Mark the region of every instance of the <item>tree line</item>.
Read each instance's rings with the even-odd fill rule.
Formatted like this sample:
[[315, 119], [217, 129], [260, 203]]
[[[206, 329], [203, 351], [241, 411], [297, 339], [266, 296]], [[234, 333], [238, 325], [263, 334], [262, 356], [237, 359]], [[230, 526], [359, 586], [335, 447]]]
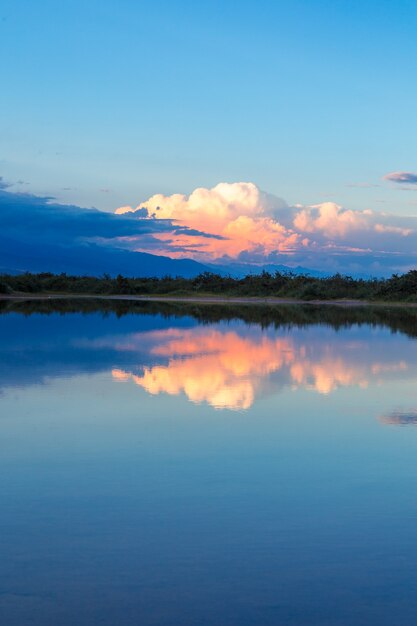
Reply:
[[161, 277], [125, 277], [120, 274], [114, 278], [106, 274], [101, 277], [46, 273], [25, 273], [17, 275], [0, 274], [0, 294], [37, 294], [148, 295], [258, 297], [292, 298], [302, 300], [330, 300], [345, 299], [399, 302], [417, 302], [417, 269], [404, 274], [394, 274], [389, 278], [356, 279], [338, 273], [329, 277], [316, 277], [277, 272], [271, 273], [265, 271], [240, 278], [225, 276], [210, 272], [205, 272], [193, 278], [167, 276]]

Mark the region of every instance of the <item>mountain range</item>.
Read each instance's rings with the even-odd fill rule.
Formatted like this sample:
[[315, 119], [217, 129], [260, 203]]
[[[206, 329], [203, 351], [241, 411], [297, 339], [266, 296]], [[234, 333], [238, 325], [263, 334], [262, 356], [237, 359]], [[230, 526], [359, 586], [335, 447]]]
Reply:
[[267, 271], [272, 273], [276, 271], [317, 276], [325, 276], [325, 273], [298, 266], [294, 267], [283, 265], [266, 264], [262, 266], [235, 262], [226, 264], [200, 263], [191, 259], [178, 259], [141, 252], [134, 252], [112, 247], [92, 244], [66, 246], [50, 244], [41, 245], [30, 242], [24, 242], [0, 236], [0, 274], [14, 274], [28, 271], [33, 273], [44, 272], [99, 276], [106, 274], [113, 276], [120, 274], [128, 277], [141, 276], [148, 277], [153, 276], [158, 277], [169, 275], [190, 278], [205, 272], [211, 272], [238, 277]]

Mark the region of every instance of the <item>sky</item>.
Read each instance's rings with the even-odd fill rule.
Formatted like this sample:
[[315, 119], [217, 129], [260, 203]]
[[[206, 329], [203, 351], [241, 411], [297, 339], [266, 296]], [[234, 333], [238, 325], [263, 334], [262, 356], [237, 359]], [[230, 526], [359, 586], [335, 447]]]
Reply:
[[[54, 198], [55, 203], [114, 212], [121, 207], [142, 207], [178, 194], [188, 198], [200, 188], [210, 193], [200, 219], [183, 220], [182, 227], [208, 231], [204, 241], [193, 233], [144, 245], [130, 241], [131, 248], [200, 259], [241, 258], [251, 261], [275, 253], [291, 255], [290, 261], [323, 265], [323, 259], [312, 260], [308, 254], [342, 247], [346, 253], [371, 255], [412, 253], [417, 200], [417, 105], [417, 84], [414, 79], [417, 54], [417, 5], [414, 1], [326, 0], [188, 2], [184, 1], [72, 0], [58, 4], [52, 1], [1, 0], [0, 5], [0, 53], [4, 95], [0, 102], [0, 174], [9, 194]], [[229, 184], [229, 206], [220, 222], [207, 218], [214, 189]], [[241, 206], [241, 183], [255, 187], [263, 197], [278, 199], [235, 213]], [[184, 218], [184, 211], [165, 199], [160, 215], [175, 220]], [[323, 205], [330, 230], [312, 225], [311, 214], [320, 213]], [[406, 261], [387, 263], [392, 268], [414, 266], [413, 257]], [[327, 249], [312, 233], [325, 235]], [[226, 232], [231, 212], [233, 222], [243, 217]], [[248, 243], [247, 232], [261, 232]], [[339, 228], [341, 210], [345, 227]]]

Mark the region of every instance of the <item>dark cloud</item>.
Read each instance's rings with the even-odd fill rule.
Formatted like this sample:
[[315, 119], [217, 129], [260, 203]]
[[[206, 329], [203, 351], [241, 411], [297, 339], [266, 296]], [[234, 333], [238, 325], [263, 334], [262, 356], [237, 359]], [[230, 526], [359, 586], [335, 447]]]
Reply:
[[[189, 228], [185, 231], [187, 235], [192, 236], [207, 238], [219, 240], [226, 240], [227, 238], [221, 235], [217, 234], [207, 233], [197, 230], [193, 228]], [[178, 228], [175, 228], [173, 231], [174, 234], [183, 234], [184, 232], [183, 226]]]
[[169, 219], [147, 219], [147, 209], [140, 209], [132, 213], [118, 215], [94, 209], [87, 209], [72, 205], [61, 205], [54, 202], [54, 198], [46, 196], [41, 197], [26, 193], [13, 193], [7, 190], [7, 184], [0, 178], [0, 229], [3, 236], [15, 238], [21, 240], [40, 243], [45, 242], [53, 244], [66, 244], [77, 243], [88, 240], [93, 241], [105, 240], [117, 242], [117, 238], [138, 238], [160, 233], [186, 234], [190, 236], [208, 236], [198, 231], [180, 226]]
[[146, 217], [150, 217], [148, 213], [148, 209], [146, 207], [142, 207], [142, 208], [137, 209], [131, 213], [135, 216], [137, 217], [141, 217], [145, 218]]
[[208, 268], [190, 259], [172, 259], [166, 256], [156, 256], [142, 251], [155, 251], [160, 255], [161, 243], [156, 235], [163, 234], [174, 237], [184, 233], [189, 237], [200, 237], [206, 234], [177, 224], [171, 219], [155, 219], [147, 217], [147, 210], [143, 209], [124, 215], [118, 215], [93, 209], [87, 209], [72, 205], [60, 205], [51, 197], [41, 197], [26, 193], [12, 193], [4, 181], [0, 178], [0, 272], [31, 271], [45, 271], [100, 275], [106, 272], [112, 275], [119, 273], [129, 276], [158, 276], [168, 274], [174, 275], [195, 276]]
[[395, 171], [397, 172], [392, 172], [385, 175], [384, 179], [394, 183], [405, 184], [417, 184], [417, 175], [416, 173], [401, 171]]

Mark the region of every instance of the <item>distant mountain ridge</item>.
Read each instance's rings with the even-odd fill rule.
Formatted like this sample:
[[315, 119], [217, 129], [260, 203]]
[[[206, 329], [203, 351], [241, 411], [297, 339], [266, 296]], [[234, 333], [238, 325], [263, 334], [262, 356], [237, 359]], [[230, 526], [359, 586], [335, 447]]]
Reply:
[[190, 278], [206, 271], [212, 271], [209, 267], [190, 259], [172, 259], [168, 257], [139, 252], [132, 252], [121, 249], [104, 247], [92, 244], [67, 247], [50, 244], [39, 245], [0, 237], [0, 269], [2, 273], [38, 272], [65, 273], [79, 275], [101, 276], [106, 273], [113, 277], [119, 274], [126, 276], [160, 277], [166, 275], [177, 275]]
[[[327, 272], [298, 266], [292, 267], [282, 264], [253, 265], [249, 263], [232, 262], [228, 264], [202, 263], [189, 259], [175, 259], [165, 256], [154, 255], [149, 253], [128, 251], [123, 249], [92, 244], [66, 246], [51, 244], [42, 244], [20, 241], [0, 236], [0, 274], [17, 274], [28, 271], [35, 272], [65, 273], [75, 275], [101, 276], [106, 273], [113, 277], [119, 274], [128, 277], [161, 277], [169, 275], [191, 278], [205, 272], [217, 273], [223, 276], [229, 275], [235, 278], [241, 278], [249, 274], [258, 274], [264, 271], [274, 274], [276, 272], [323, 278], [333, 275], [335, 271]], [[371, 276], [361, 273], [352, 273], [353, 278], [368, 278]]]
[[212, 263], [206, 265], [209, 265], [211, 271], [222, 274], [229, 274], [236, 278], [243, 277], [250, 274], [258, 274], [264, 271], [273, 274], [276, 272], [283, 273], [291, 273], [299, 275], [308, 275], [314, 277], [325, 277], [331, 275], [331, 273], [302, 267], [302, 266], [291, 267], [283, 264], [274, 264], [256, 265], [248, 263], [237, 263], [233, 262], [228, 265], [216, 264]]

